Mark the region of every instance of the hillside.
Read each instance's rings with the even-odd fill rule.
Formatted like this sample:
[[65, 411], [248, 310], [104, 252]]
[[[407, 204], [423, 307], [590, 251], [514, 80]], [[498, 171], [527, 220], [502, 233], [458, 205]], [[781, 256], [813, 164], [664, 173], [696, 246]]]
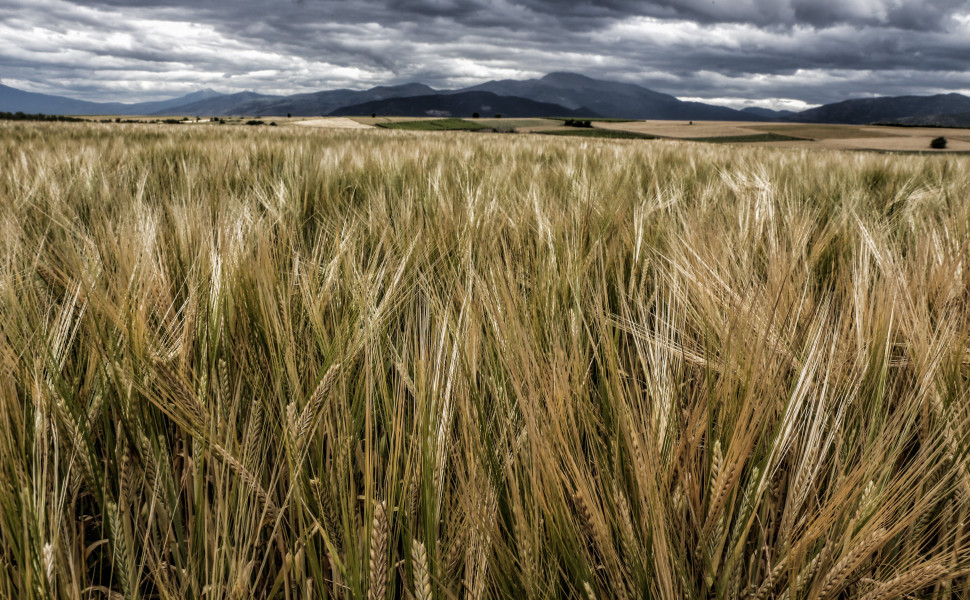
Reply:
[[[322, 116], [349, 107], [356, 113], [364, 103], [376, 103], [369, 112], [381, 112], [398, 105], [407, 111], [400, 116], [424, 115], [429, 111], [443, 111], [463, 115], [465, 100], [439, 100], [436, 96], [459, 96], [471, 93], [490, 93], [498, 97], [512, 98], [499, 105], [493, 98], [472, 111], [482, 113], [501, 112], [508, 115], [529, 116], [548, 113], [523, 113], [524, 100], [559, 107], [556, 114], [563, 116], [597, 116], [642, 119], [765, 121], [774, 117], [696, 102], [684, 102], [673, 96], [632, 84], [599, 80], [573, 73], [553, 73], [538, 79], [492, 81], [462, 89], [438, 90], [422, 83], [412, 83], [394, 86], [380, 86], [364, 90], [339, 89], [283, 96], [266, 95], [251, 91], [227, 94], [206, 90], [168, 100], [132, 104], [87, 102], [68, 98], [31, 93], [0, 86], [0, 111], [44, 112], [49, 114], [126, 115], [205, 115]], [[419, 106], [415, 98], [423, 98], [424, 106]]]
[[766, 120], [764, 116], [750, 114], [724, 107], [695, 102], [684, 102], [673, 96], [633, 84], [600, 80], [573, 73], [551, 73], [539, 79], [492, 81], [456, 91], [487, 91], [502, 95], [509, 95], [558, 104], [568, 108], [587, 108], [603, 116], [638, 119], [714, 120]]
[[372, 101], [340, 108], [330, 113], [331, 116], [387, 115], [424, 117], [428, 116], [443, 117], [467, 117], [477, 112], [483, 117], [500, 114], [504, 117], [556, 116], [567, 117], [595, 117], [600, 115], [585, 107], [568, 108], [558, 104], [511, 96], [501, 96], [490, 92], [477, 91], [448, 94], [440, 94], [402, 98], [394, 98]]
[[956, 114], [970, 112], [970, 97], [955, 93], [930, 96], [908, 96], [855, 99], [825, 105], [793, 115], [788, 120], [799, 122], [854, 124], [863, 124], [894, 121], [907, 118], [934, 115]]
[[970, 128], [970, 112], [953, 114], [938, 114], [922, 116], [907, 117], [891, 121], [879, 123], [877, 124], [923, 127]]
[[342, 89], [300, 94], [283, 97], [256, 97], [248, 99], [242, 98], [232, 102], [211, 105], [207, 111], [201, 111], [207, 114], [223, 116], [229, 115], [300, 116], [321, 116], [326, 115], [342, 107], [373, 101], [437, 94], [434, 89], [424, 84], [415, 83], [396, 86], [380, 86], [365, 90], [356, 90]]
[[966, 127], [966, 114], [970, 113], [970, 97], [955, 93], [930, 96], [905, 96], [855, 99], [829, 104], [797, 113], [750, 107], [740, 110], [698, 102], [691, 102], [634, 84], [596, 79], [579, 74], [558, 72], [536, 79], [490, 81], [462, 89], [437, 90], [423, 83], [373, 87], [365, 90], [339, 89], [282, 96], [262, 94], [254, 91], [224, 94], [208, 89], [165, 100], [139, 103], [93, 102], [29, 92], [0, 84], [0, 111], [72, 115], [318, 116], [380, 113], [404, 116], [466, 116], [478, 111], [482, 116], [500, 113], [506, 116], [527, 116], [548, 115], [586, 117], [594, 116], [648, 120], [789, 122], [854, 124], [887, 123]]
[[24, 91], [0, 84], [0, 110], [7, 112], [17, 112], [72, 115], [87, 114], [120, 114], [128, 105], [117, 103], [97, 103], [50, 95]]
[[151, 112], [146, 114], [165, 115], [197, 115], [218, 116], [246, 114], [250, 115], [263, 114], [259, 111], [249, 112], [241, 112], [236, 109], [241, 106], [262, 102], [271, 102], [281, 98], [277, 96], [265, 95], [249, 91], [223, 95], [185, 104], [168, 106], [163, 109]]
[[162, 113], [187, 104], [215, 101], [224, 95], [209, 89], [166, 100], [137, 103], [122, 103], [112, 102], [106, 103], [92, 102], [52, 95], [28, 92], [0, 84], [0, 111], [71, 115], [145, 115]]

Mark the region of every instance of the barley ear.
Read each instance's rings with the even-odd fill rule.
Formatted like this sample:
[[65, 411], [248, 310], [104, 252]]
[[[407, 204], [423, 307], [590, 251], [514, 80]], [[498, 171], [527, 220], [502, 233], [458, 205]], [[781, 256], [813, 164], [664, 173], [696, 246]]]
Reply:
[[424, 544], [416, 539], [412, 540], [412, 561], [414, 589], [415, 600], [432, 600], [432, 591], [428, 567], [427, 552]]
[[370, 583], [368, 594], [368, 600], [382, 600], [386, 598], [387, 576], [387, 558], [388, 526], [385, 503], [381, 502], [376, 504], [371, 535], [370, 554]]

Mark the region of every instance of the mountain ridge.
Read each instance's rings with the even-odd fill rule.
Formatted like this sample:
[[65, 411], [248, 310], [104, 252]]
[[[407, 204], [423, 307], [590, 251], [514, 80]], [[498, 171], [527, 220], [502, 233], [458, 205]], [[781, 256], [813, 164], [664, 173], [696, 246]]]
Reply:
[[442, 117], [467, 117], [477, 113], [484, 118], [498, 115], [515, 118], [537, 116], [549, 116], [582, 118], [601, 116], [583, 106], [572, 110], [557, 104], [541, 102], [516, 96], [505, 96], [483, 91], [469, 91], [450, 94], [438, 94], [410, 97], [399, 97], [372, 101], [340, 108], [332, 112], [327, 116], [356, 116], [369, 114], [423, 117], [429, 116]]
[[105, 102], [94, 102], [41, 93], [26, 91], [0, 84], [0, 111], [11, 112], [37, 113], [71, 115], [148, 115], [178, 107], [190, 102], [199, 101], [205, 98], [212, 98], [223, 95], [207, 88], [182, 96], [163, 100], [135, 103]]
[[788, 121], [799, 122], [854, 124], [858, 125], [892, 121], [905, 118], [970, 112], [970, 97], [955, 93], [924, 96], [897, 96], [851, 99], [824, 105], [798, 113], [787, 118]]
[[567, 108], [585, 107], [603, 116], [620, 118], [694, 120], [765, 120], [762, 116], [748, 115], [730, 108], [696, 102], [683, 101], [673, 96], [634, 84], [593, 79], [580, 73], [552, 72], [538, 79], [518, 80], [497, 80], [471, 86], [458, 91], [488, 91], [504, 95], [518, 96], [562, 105]]
[[[21, 90], [0, 83], [0, 111], [70, 115], [302, 116], [391, 114], [394, 110], [404, 111], [403, 116], [448, 113], [458, 116], [470, 116], [471, 112], [529, 116], [602, 117], [669, 120], [782, 121], [786, 122], [863, 124], [876, 123], [965, 123], [970, 109], [970, 97], [955, 93], [920, 96], [891, 96], [851, 99], [820, 106], [797, 113], [750, 107], [740, 110], [706, 103], [681, 100], [674, 96], [631, 83], [595, 79], [578, 73], [552, 72], [539, 78], [520, 80], [494, 80], [458, 89], [437, 89], [420, 82], [389, 86], [377, 86], [364, 90], [338, 89], [280, 96], [249, 91], [225, 94], [206, 88], [179, 97], [140, 103], [94, 102]], [[496, 98], [466, 95], [492, 93]], [[526, 114], [530, 110], [547, 112]]]
[[[759, 115], [746, 114], [729, 108], [697, 102], [684, 102], [673, 96], [633, 84], [598, 80], [577, 73], [552, 72], [539, 79], [492, 81], [464, 88], [438, 90], [417, 82], [394, 86], [379, 86], [365, 90], [337, 89], [275, 97], [248, 91], [223, 95], [208, 89], [169, 100], [129, 104], [119, 103], [96, 103], [52, 96], [46, 102], [30, 101], [9, 102], [8, 96], [0, 92], [0, 111], [46, 112], [60, 114], [93, 115], [129, 115], [284, 116], [319, 116], [332, 114], [347, 107], [359, 106], [361, 110], [386, 111], [389, 106], [400, 105], [410, 114], [430, 112], [455, 101], [444, 101], [436, 96], [452, 96], [476, 92], [488, 92], [508, 99], [502, 101], [502, 113], [525, 115], [524, 107], [533, 102], [550, 105], [545, 108], [557, 116], [641, 118], [697, 120], [767, 120]], [[423, 111], [414, 106], [414, 101], [404, 102], [396, 99], [422, 97], [427, 106]], [[33, 94], [9, 88], [22, 94]]]

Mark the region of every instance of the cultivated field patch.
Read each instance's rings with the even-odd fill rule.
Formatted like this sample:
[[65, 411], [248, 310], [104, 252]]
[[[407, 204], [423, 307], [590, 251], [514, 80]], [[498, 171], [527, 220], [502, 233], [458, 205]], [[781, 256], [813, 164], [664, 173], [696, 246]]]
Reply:
[[291, 120], [288, 124], [310, 127], [333, 129], [365, 129], [370, 128], [370, 126], [349, 118], [343, 117], [326, 117], [322, 118], [318, 118], [302, 120]]
[[480, 124], [475, 121], [455, 118], [449, 118], [445, 119], [424, 120], [404, 121], [398, 121], [378, 123], [376, 127], [388, 129], [420, 131], [473, 131], [485, 129], [484, 125]]

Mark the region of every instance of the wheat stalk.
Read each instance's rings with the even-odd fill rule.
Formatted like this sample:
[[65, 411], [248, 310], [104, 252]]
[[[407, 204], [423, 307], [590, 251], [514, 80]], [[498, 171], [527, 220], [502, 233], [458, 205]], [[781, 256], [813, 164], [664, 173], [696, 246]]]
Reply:
[[318, 479], [312, 479], [311, 486], [315, 497], [322, 511], [324, 526], [329, 539], [334, 546], [338, 554], [343, 553], [343, 541], [340, 524], [336, 507], [330, 488]]
[[866, 559], [885, 542], [888, 532], [885, 528], [881, 528], [872, 532], [839, 561], [828, 573], [822, 581], [818, 597], [823, 600], [832, 596], [841, 590], [847, 582], [848, 578], [857, 570]]
[[340, 363], [334, 363], [328, 370], [315, 389], [309, 400], [301, 413], [296, 426], [296, 436], [302, 450], [312, 429], [320, 414], [322, 406], [339, 375]]
[[428, 565], [427, 552], [423, 543], [416, 539], [412, 539], [412, 563], [415, 600], [432, 600], [432, 589]]
[[370, 560], [369, 564], [370, 582], [368, 589], [368, 600], [383, 600], [387, 595], [387, 559], [388, 523], [384, 501], [375, 504], [373, 524], [371, 529], [370, 550]]
[[929, 586], [941, 580], [947, 576], [949, 570], [938, 564], [927, 564], [912, 569], [878, 585], [861, 599], [864, 600], [889, 600], [906, 596]]

